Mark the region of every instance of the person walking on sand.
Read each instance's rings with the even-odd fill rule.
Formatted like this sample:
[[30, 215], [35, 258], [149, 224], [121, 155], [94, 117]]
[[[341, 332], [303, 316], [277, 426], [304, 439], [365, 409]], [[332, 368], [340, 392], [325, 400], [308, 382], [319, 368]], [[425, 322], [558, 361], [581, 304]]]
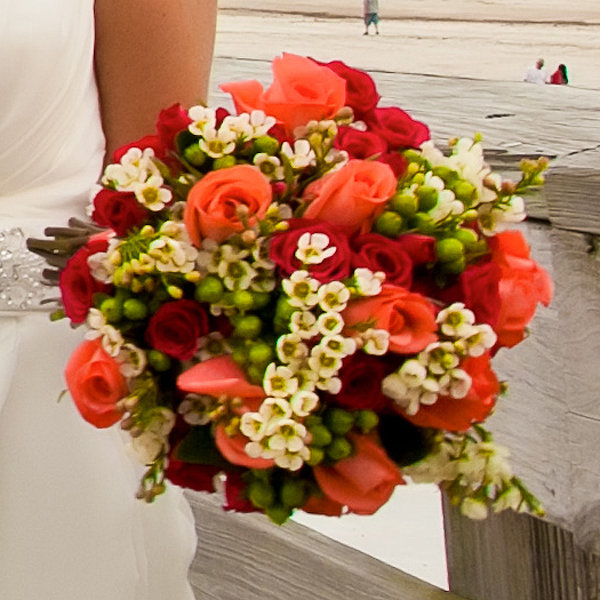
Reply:
[[523, 81], [536, 84], [544, 84], [549, 81], [549, 77], [547, 72], [544, 68], [544, 58], [540, 58], [536, 61], [535, 65], [528, 68], [524, 76]]
[[369, 26], [373, 23], [377, 36], [379, 33], [378, 26], [379, 20], [378, 11], [379, 13], [378, 0], [363, 0], [365, 30], [363, 35], [369, 35]]

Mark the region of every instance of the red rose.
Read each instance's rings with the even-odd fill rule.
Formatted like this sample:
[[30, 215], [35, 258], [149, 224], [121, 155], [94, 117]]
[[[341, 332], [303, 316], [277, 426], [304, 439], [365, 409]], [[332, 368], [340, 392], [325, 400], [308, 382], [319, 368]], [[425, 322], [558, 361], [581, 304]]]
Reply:
[[125, 236], [129, 230], [137, 226], [141, 225], [148, 215], [148, 211], [138, 202], [133, 192], [122, 192], [110, 189], [103, 188], [95, 197], [93, 202], [94, 206], [94, 211], [91, 217], [99, 226], [111, 228], [118, 236]]
[[93, 304], [93, 294], [100, 292], [106, 292], [110, 290], [109, 286], [98, 281], [92, 277], [88, 264], [88, 258], [93, 254], [107, 250], [108, 242], [106, 238], [95, 238], [88, 241], [87, 245], [79, 249], [68, 261], [65, 268], [60, 272], [59, 285], [64, 309], [67, 316], [73, 323], [81, 323], [85, 321], [89, 310]]
[[122, 412], [116, 408], [117, 402], [126, 396], [129, 392], [126, 381], [120, 371], [119, 364], [103, 349], [100, 339], [86, 341], [76, 348], [70, 357], [65, 369], [65, 378], [71, 397], [83, 419], [98, 428], [106, 428], [118, 422], [122, 416]]
[[197, 350], [199, 337], [208, 334], [208, 318], [206, 313], [200, 305], [192, 300], [183, 299], [165, 303], [153, 314], [149, 321], [145, 336], [147, 343], [154, 348], [163, 352], [168, 355], [180, 360], [189, 360]]
[[212, 465], [194, 464], [181, 461], [170, 455], [167, 468], [165, 471], [165, 475], [172, 483], [181, 487], [199, 491], [214, 492], [214, 477], [219, 473], [221, 469]]
[[468, 430], [473, 423], [478, 423], [485, 420], [493, 408], [500, 389], [499, 383], [492, 368], [489, 354], [486, 353], [479, 357], [469, 357], [461, 363], [460, 368], [466, 371], [472, 378], [472, 385], [465, 398], [458, 399], [441, 395], [433, 405], [421, 405], [416, 415], [409, 415], [403, 410], [397, 409], [407, 420], [419, 427], [425, 427], [458, 432]]
[[477, 264], [469, 265], [459, 277], [455, 284], [439, 293], [438, 297], [448, 304], [455, 302], [461, 302], [474, 313], [477, 323], [487, 323], [495, 329], [499, 314], [501, 301], [499, 291], [499, 285], [501, 274], [500, 269], [496, 263], [487, 261]]
[[365, 114], [369, 112], [375, 108], [380, 98], [373, 80], [366, 72], [350, 67], [340, 61], [334, 61], [327, 63], [317, 63], [328, 68], [346, 81], [346, 105], [352, 108], [356, 120], [362, 120]]
[[381, 380], [393, 370], [393, 366], [389, 366], [384, 359], [360, 352], [356, 353], [344, 359], [343, 365], [338, 374], [342, 384], [340, 392], [330, 398], [332, 402], [350, 410], [358, 410], [367, 409], [382, 413], [390, 404], [390, 400], [381, 392]]
[[379, 156], [377, 160], [383, 163], [388, 165], [392, 170], [394, 174], [398, 179], [405, 173], [407, 165], [407, 161], [401, 153], [397, 151], [392, 152], [386, 152]]
[[160, 148], [160, 152], [159, 156], [165, 156], [170, 150], [174, 150], [175, 146], [174, 140], [177, 134], [181, 131], [186, 129], [191, 122], [186, 110], [184, 110], [180, 104], [174, 104], [171, 106], [162, 110], [159, 114], [156, 126]]
[[345, 233], [334, 225], [328, 222], [309, 219], [291, 219], [287, 222], [291, 225], [287, 231], [274, 235], [271, 241], [270, 252], [270, 257], [278, 266], [284, 275], [289, 275], [303, 266], [295, 256], [298, 240], [305, 233], [325, 233], [329, 238], [330, 246], [336, 246], [336, 252], [319, 264], [309, 265], [309, 271], [313, 277], [324, 283], [335, 280], [341, 280], [349, 276], [351, 269], [350, 260], [351, 252], [348, 239]]
[[224, 485], [225, 503], [222, 508], [227, 511], [246, 512], [255, 512], [258, 510], [246, 496], [247, 484], [239, 473], [231, 472], [227, 473]]
[[378, 158], [387, 151], [387, 142], [374, 133], [366, 131], [361, 131], [351, 127], [344, 126], [339, 128], [335, 141], [335, 147], [348, 153], [349, 157], [353, 159], [361, 159]]
[[161, 156], [162, 148], [158, 135], [152, 134], [143, 137], [135, 141], [131, 142], [116, 149], [113, 153], [112, 159], [113, 163], [119, 163], [121, 159], [127, 152], [130, 148], [138, 148], [142, 150], [149, 148], [153, 149], [156, 156]]
[[409, 114], [397, 107], [385, 107], [383, 108], [376, 108], [368, 117], [367, 121], [368, 129], [385, 139], [388, 145], [388, 149], [392, 151], [407, 148], [417, 148], [425, 141], [430, 139], [430, 133], [428, 128], [424, 123], [414, 120]]
[[180, 104], [174, 104], [159, 113], [156, 124], [156, 134], [147, 135], [135, 141], [125, 145], [115, 150], [113, 154], [113, 162], [118, 163], [126, 152], [131, 148], [152, 148], [157, 158], [164, 160], [168, 158], [169, 151], [174, 149], [174, 143], [175, 137], [179, 131], [186, 129], [191, 121], [186, 111], [182, 108]]
[[501, 275], [499, 284], [500, 308], [495, 329], [498, 336], [497, 347], [511, 347], [522, 341], [525, 335], [525, 330], [535, 313], [538, 302], [548, 306], [552, 297], [552, 282], [547, 272], [530, 257], [529, 247], [520, 231], [507, 231], [499, 233], [490, 240], [490, 245], [493, 260], [497, 263], [501, 271]]
[[424, 265], [432, 262], [436, 259], [435, 248], [435, 238], [420, 234], [403, 234], [395, 240], [409, 256], [414, 265]]
[[368, 233], [354, 238], [352, 245], [354, 251], [351, 259], [353, 268], [362, 267], [375, 271], [383, 271], [386, 276], [385, 282], [410, 289], [412, 282], [413, 263], [409, 255], [404, 249], [403, 244], [376, 233]]
[[340, 460], [332, 466], [315, 466], [314, 471], [315, 479], [326, 496], [335, 502], [348, 507], [350, 511], [359, 514], [374, 514], [389, 498], [397, 485], [404, 483], [397, 465], [391, 461], [384, 450], [377, 442], [373, 436], [350, 434], [349, 436], [354, 448], [354, 454], [348, 458]]

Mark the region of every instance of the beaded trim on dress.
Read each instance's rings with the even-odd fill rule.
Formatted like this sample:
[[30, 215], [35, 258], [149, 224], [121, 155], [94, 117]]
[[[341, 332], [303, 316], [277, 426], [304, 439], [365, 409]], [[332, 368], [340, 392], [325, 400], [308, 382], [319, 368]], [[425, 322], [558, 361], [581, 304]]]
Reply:
[[26, 246], [26, 236], [20, 228], [17, 227], [0, 231], [0, 311], [48, 311], [56, 307], [53, 303], [42, 304], [42, 301], [57, 297], [58, 290], [42, 283], [42, 273], [44, 266], [44, 260], [28, 250]]

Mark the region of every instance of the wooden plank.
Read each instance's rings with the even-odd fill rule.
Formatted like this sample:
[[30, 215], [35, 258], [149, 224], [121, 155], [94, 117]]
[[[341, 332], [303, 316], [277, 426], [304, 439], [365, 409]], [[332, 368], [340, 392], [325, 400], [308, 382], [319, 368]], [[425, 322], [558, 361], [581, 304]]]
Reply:
[[543, 195], [547, 205], [548, 217], [556, 227], [600, 235], [600, 168], [587, 168], [565, 167], [560, 165], [553, 169], [548, 179], [548, 184]]
[[473, 600], [596, 600], [600, 597], [600, 558], [588, 553], [578, 545], [574, 535], [566, 529], [532, 517], [528, 515], [506, 512], [491, 516], [484, 522], [468, 520], [461, 516], [458, 510], [445, 502], [445, 511], [448, 528], [448, 558], [450, 587], [455, 592]]
[[218, 495], [202, 494], [188, 491], [186, 494], [194, 512], [199, 542], [196, 556], [189, 576], [198, 600], [239, 600], [243, 599], [278, 600], [291, 598], [301, 600], [462, 600], [456, 595], [432, 586], [358, 551], [343, 545], [294, 522], [289, 522], [283, 526], [274, 525], [264, 515], [225, 512], [220, 508]]
[[517, 597], [524, 600], [597, 600], [600, 596], [600, 462], [597, 457], [600, 423], [598, 360], [600, 353], [600, 262], [594, 252], [590, 252], [592, 236], [530, 223], [524, 226], [535, 256], [552, 274], [557, 289], [551, 308], [540, 310], [531, 327], [532, 335], [521, 344], [507, 352], [501, 351], [495, 359], [495, 366], [500, 375], [509, 381], [509, 391], [488, 423], [498, 441], [511, 449], [511, 461], [516, 471], [543, 502], [549, 515], [546, 521], [509, 513], [495, 516], [485, 522], [471, 523], [446, 506], [445, 518], [450, 588], [457, 593], [478, 600], [513, 600], [515, 590], [522, 590]]

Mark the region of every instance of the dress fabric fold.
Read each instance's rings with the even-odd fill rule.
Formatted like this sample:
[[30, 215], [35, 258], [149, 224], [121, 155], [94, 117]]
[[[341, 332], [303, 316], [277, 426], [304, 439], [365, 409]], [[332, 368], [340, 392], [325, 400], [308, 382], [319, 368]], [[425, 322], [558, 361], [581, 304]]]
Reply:
[[[68, 396], [60, 397], [64, 387], [63, 370], [70, 353], [82, 341], [83, 330], [70, 328], [66, 322], [51, 323], [47, 313], [22, 310], [0, 311], [0, 599], [14, 600], [194, 600], [187, 573], [196, 545], [193, 515], [180, 489], [173, 486], [150, 506], [134, 498], [142, 468], [127, 452], [119, 425], [105, 430], [96, 429], [81, 420]], [[3, 233], [18, 228], [25, 235], [41, 236], [44, 227], [64, 225], [70, 216], [83, 216], [101, 169], [104, 146], [93, 69], [94, 25], [94, 0], [0, 0], [0, 217], [0, 270], [14, 267], [2, 252]]]

